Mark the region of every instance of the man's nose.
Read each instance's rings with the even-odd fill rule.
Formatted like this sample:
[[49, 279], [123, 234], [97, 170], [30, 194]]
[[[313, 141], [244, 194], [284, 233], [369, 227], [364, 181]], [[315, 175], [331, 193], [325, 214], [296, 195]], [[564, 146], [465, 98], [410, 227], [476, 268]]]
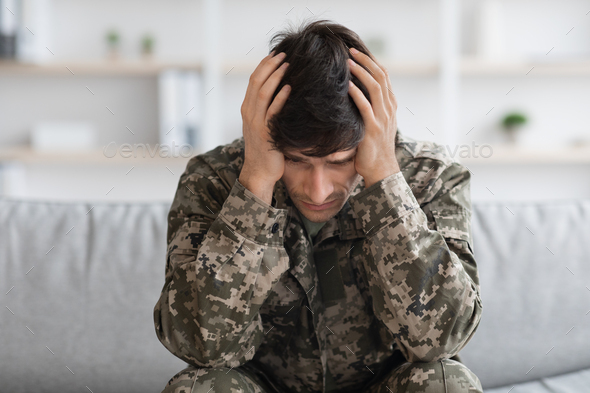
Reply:
[[333, 193], [333, 186], [331, 182], [327, 179], [324, 169], [321, 167], [312, 169], [310, 176], [307, 183], [308, 187], [307, 193], [313, 203], [318, 205], [322, 204], [326, 202], [329, 195]]

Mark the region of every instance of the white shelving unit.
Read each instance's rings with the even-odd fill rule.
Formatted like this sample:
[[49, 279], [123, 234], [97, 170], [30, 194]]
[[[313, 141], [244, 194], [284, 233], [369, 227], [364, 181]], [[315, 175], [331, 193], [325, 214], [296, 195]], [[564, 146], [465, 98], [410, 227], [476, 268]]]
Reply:
[[[419, 60], [415, 61], [380, 58], [392, 77], [420, 81], [422, 77], [431, 85], [433, 80], [439, 95], [440, 125], [437, 130], [437, 138], [447, 145], [456, 145], [460, 135], [458, 129], [464, 114], [459, 112], [462, 86], [466, 79], [481, 81], [497, 78], [511, 78], [526, 75], [537, 77], [590, 77], [590, 60], [571, 62], [498, 61], [494, 62], [461, 55], [461, 15], [463, 4], [458, 0], [439, 0], [428, 4], [437, 6], [439, 23], [437, 35], [439, 52], [438, 58], [428, 61]], [[162, 62], [155, 60], [105, 60], [95, 61], [65, 60], [39, 65], [30, 65], [4, 61], [0, 61], [0, 77], [21, 76], [35, 76], [46, 77], [74, 75], [84, 77], [131, 77], [138, 76], [157, 79], [161, 73], [172, 68], [200, 72], [203, 77], [202, 81], [203, 95], [214, 89], [218, 93], [228, 81], [227, 75], [243, 80], [253, 72], [259, 61], [255, 56], [226, 57], [221, 52], [225, 6], [229, 0], [199, 0], [200, 33], [205, 39], [201, 48], [201, 61]], [[468, 158], [460, 160], [469, 166], [491, 165], [566, 164], [586, 167], [590, 162], [590, 149], [586, 147], [543, 150], [526, 150], [522, 148], [493, 145], [494, 155], [489, 158]], [[29, 149], [10, 149], [0, 151], [0, 162], [31, 166], [79, 164], [89, 166], [134, 166], [129, 159], [105, 159], [100, 152], [55, 155], [35, 152]], [[203, 101], [202, 144], [198, 150], [205, 151], [227, 142], [220, 131], [227, 114], [224, 110], [226, 104], [220, 94], [209, 94]], [[175, 166], [174, 173], [187, 162], [182, 159], [155, 159], [136, 159], [137, 166], [155, 165], [164, 170], [168, 163]]]

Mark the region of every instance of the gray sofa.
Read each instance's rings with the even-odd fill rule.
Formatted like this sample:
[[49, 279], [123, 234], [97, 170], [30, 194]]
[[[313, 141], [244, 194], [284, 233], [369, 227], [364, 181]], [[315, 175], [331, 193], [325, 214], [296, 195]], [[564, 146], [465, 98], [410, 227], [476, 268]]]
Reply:
[[[133, 393], [160, 392], [171, 377], [186, 365], [159, 344], [154, 331], [152, 313], [164, 281], [166, 217], [170, 203], [63, 203], [0, 198], [0, 287], [2, 299], [0, 314], [0, 392], [54, 392]], [[461, 353], [463, 360], [480, 378], [488, 393], [561, 392], [590, 392], [590, 200], [563, 200], [554, 202], [499, 202], [473, 203], [472, 228], [476, 258], [479, 265], [484, 311], [482, 321], [474, 337]]]

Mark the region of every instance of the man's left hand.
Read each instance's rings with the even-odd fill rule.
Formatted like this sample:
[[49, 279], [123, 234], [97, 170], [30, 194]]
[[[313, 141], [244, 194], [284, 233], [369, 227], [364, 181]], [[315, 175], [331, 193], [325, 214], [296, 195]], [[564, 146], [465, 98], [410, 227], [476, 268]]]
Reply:
[[[349, 93], [361, 113], [365, 127], [365, 136], [358, 146], [355, 162], [355, 169], [364, 179], [366, 188], [379, 181], [391, 175], [400, 171], [399, 165], [395, 155], [395, 137], [397, 130], [397, 121], [396, 117], [397, 103], [395, 96], [391, 90], [391, 83], [386, 68], [364, 53], [351, 48], [353, 59], [349, 59], [349, 66], [352, 74], [360, 80], [368, 90], [371, 101], [370, 103], [360, 89], [350, 80]], [[369, 72], [359, 65], [365, 66]]]

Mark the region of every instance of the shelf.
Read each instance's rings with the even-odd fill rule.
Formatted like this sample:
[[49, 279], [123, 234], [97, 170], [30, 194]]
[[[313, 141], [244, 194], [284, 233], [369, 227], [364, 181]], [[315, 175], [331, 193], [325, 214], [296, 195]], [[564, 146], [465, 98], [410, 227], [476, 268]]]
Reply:
[[[111, 158], [104, 155], [102, 150], [97, 149], [83, 152], [38, 152], [25, 147], [0, 150], [0, 162], [17, 162], [27, 164], [64, 164], [68, 163], [83, 164], [98, 164], [103, 165], [118, 164], [140, 165], [147, 164], [156, 164], [161, 165], [168, 162], [172, 165], [186, 164], [191, 157], [160, 157], [157, 151], [152, 151], [153, 158], [147, 150], [143, 158], [141, 150], [137, 150], [136, 157], [123, 158], [119, 153]], [[525, 164], [590, 164], [590, 144], [577, 147], [566, 147], [558, 149], [530, 149], [505, 145], [492, 146], [492, 154], [489, 158], [490, 149], [479, 150], [477, 158], [460, 158], [460, 150], [455, 153], [459, 161], [466, 165]], [[199, 153], [194, 152], [193, 156]]]
[[156, 76], [163, 70], [170, 68], [177, 68], [200, 71], [201, 67], [197, 62], [192, 63], [190, 62], [166, 63], [149, 60], [118, 60], [88, 61], [84, 62], [76, 60], [42, 64], [26, 64], [16, 61], [10, 61], [2, 60], [0, 63], [0, 75], [47, 75], [51, 76], [58, 75], [71, 75], [114, 76], [118, 75], [135, 76]]
[[[100, 76], [107, 75], [155, 76], [163, 70], [170, 68], [176, 68], [201, 71], [202, 67], [200, 63], [192, 62], [164, 63], [150, 60], [142, 61], [121, 60], [107, 61], [92, 61], [82, 62], [78, 60], [41, 64], [26, 64], [14, 61], [0, 61], [0, 75], [13, 75], [17, 74], [26, 75], [96, 75]], [[439, 68], [435, 62], [411, 62], [383, 61], [391, 75], [417, 76], [426, 75], [436, 76]], [[230, 75], [249, 76], [255, 69], [260, 61], [227, 60], [222, 62], [221, 68], [224, 75]]]
[[476, 58], [466, 57], [461, 60], [461, 74], [464, 76], [523, 76], [527, 75], [532, 76], [590, 76], [590, 60], [549, 62], [543, 61], [531, 61], [511, 62], [507, 61], [497, 62], [483, 61]]
[[127, 158], [120, 155], [118, 150], [114, 157], [107, 157], [101, 149], [90, 150], [81, 152], [63, 151], [65, 152], [39, 152], [27, 147], [17, 147], [19, 148], [4, 149], [0, 150], [0, 163], [5, 162], [16, 162], [26, 164], [89, 164], [110, 165], [115, 164], [119, 165], [124, 164], [134, 165], [153, 164], [161, 165], [168, 162], [172, 165], [186, 164], [191, 157], [160, 157], [157, 150], [152, 150], [152, 156], [149, 151], [145, 150], [145, 157], [143, 157], [142, 150], [137, 150], [136, 157], [131, 153], [131, 157]]
[[[120, 60], [82, 61], [76, 60], [42, 64], [26, 64], [15, 61], [2, 60], [0, 64], [0, 75], [72, 75], [101, 75], [155, 76], [165, 69], [174, 68], [201, 71], [203, 66], [198, 62], [160, 62], [156, 60]], [[536, 76], [590, 76], [590, 60], [550, 62], [537, 62], [533, 61], [511, 62], [507, 61], [497, 62], [484, 61], [473, 57], [466, 57], [460, 60], [461, 76], [523, 76], [527, 75]], [[388, 70], [391, 76], [438, 76], [439, 66], [436, 61], [398, 61], [385, 59], [380, 61]], [[221, 66], [222, 75], [250, 76], [260, 61], [224, 60]]]
[[458, 159], [461, 163], [468, 166], [473, 164], [480, 165], [509, 164], [590, 164], [590, 144], [577, 147], [566, 147], [555, 149], [533, 149], [514, 146], [500, 145], [492, 146], [493, 151], [491, 156], [487, 157], [490, 153], [488, 148], [477, 153], [484, 156]]

